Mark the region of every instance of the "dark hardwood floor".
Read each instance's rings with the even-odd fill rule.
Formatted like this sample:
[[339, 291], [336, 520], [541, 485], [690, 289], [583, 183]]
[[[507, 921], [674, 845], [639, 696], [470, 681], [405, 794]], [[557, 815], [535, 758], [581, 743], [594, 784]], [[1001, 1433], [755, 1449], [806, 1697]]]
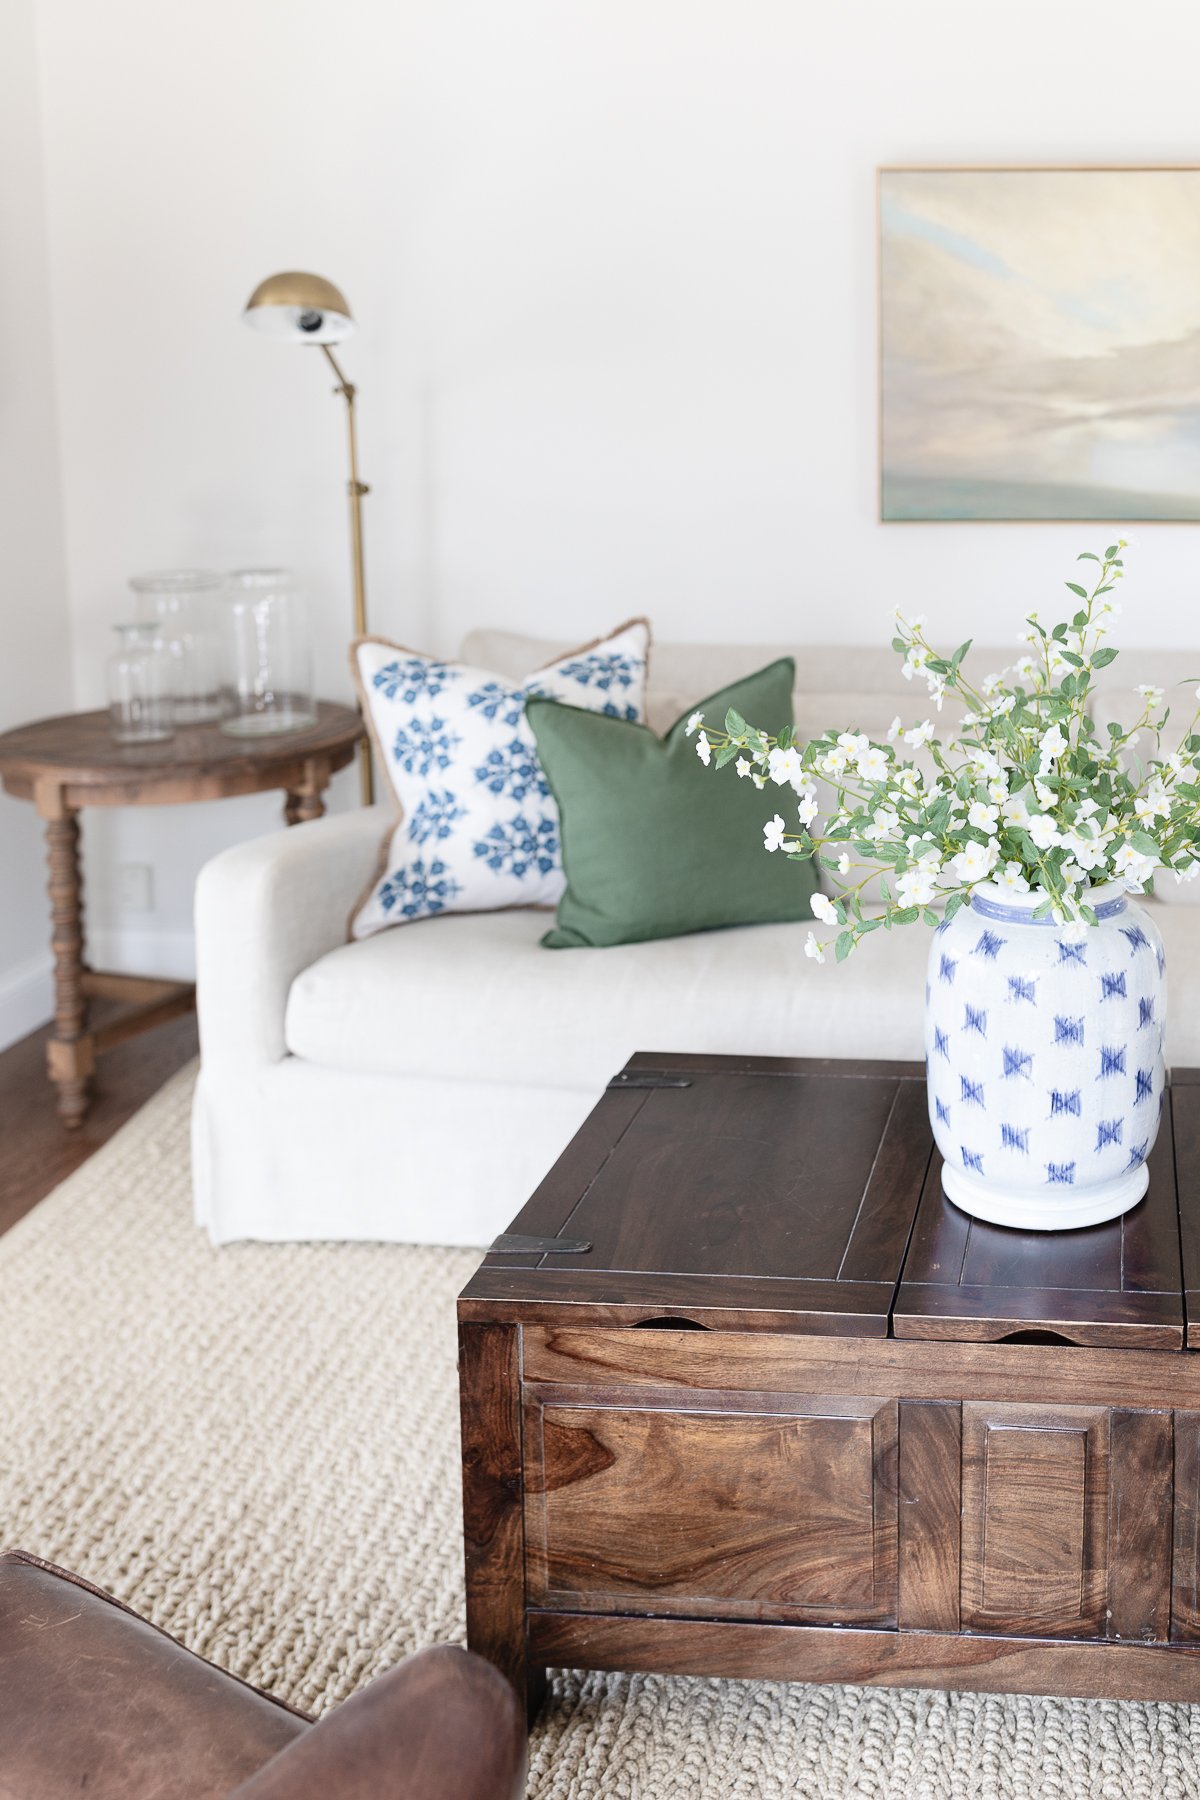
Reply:
[[[175, 1072], [198, 1053], [197, 1024], [194, 1012], [126, 1042], [99, 1059], [91, 1108], [81, 1127], [68, 1132], [56, 1117], [54, 1090], [45, 1073], [45, 1046], [50, 1028], [43, 1028], [0, 1053], [0, 1234], [13, 1225], [53, 1188], [97, 1151]], [[96, 1002], [96, 1017], [103, 1017], [110, 1008]]]

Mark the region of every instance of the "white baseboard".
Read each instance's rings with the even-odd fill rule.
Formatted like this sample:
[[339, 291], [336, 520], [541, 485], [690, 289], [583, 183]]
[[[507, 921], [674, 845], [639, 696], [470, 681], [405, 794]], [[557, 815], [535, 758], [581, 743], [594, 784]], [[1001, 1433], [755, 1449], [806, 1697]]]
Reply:
[[0, 975], [0, 1049], [6, 1048], [47, 1022], [53, 1013], [52, 962], [48, 953], [25, 961]]
[[191, 930], [160, 930], [139, 926], [109, 926], [89, 923], [87, 930], [87, 954], [92, 967], [106, 971], [135, 973], [190, 981], [195, 979], [195, 939]]

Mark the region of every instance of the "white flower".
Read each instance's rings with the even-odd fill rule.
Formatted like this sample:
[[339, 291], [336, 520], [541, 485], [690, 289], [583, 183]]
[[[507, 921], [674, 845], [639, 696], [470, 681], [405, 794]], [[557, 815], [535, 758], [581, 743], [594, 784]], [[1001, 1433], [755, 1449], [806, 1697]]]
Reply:
[[810, 826], [817, 814], [818, 808], [815, 793], [809, 789], [802, 797], [797, 810], [800, 823], [805, 827]]
[[1126, 887], [1139, 891], [1160, 861], [1157, 855], [1144, 854], [1138, 851], [1128, 842], [1123, 842], [1118, 848], [1112, 860], [1113, 874], [1124, 878]]
[[926, 675], [929, 696], [935, 703], [937, 710], [941, 711], [946, 690], [946, 681], [942, 675], [926, 671]]
[[1107, 846], [1103, 838], [1086, 838], [1076, 831], [1070, 831], [1062, 834], [1061, 842], [1066, 847], [1078, 866], [1081, 874], [1104, 865], [1107, 858]]
[[754, 786], [759, 790], [764, 789], [766, 784], [763, 776], [757, 772], [754, 772], [751, 778]]
[[999, 806], [1008, 799], [1008, 788], [1007, 781], [1002, 773], [992, 778], [988, 783], [988, 794], [990, 799]]
[[1061, 843], [1060, 833], [1054, 821], [1045, 814], [1038, 814], [1031, 817], [1027, 829], [1030, 837], [1037, 848], [1045, 851]]
[[783, 818], [777, 814], [769, 822], [764, 825], [764, 847], [767, 851], [772, 853], [779, 849], [783, 842], [786, 828]]
[[914, 673], [923, 669], [930, 656], [929, 650], [923, 647], [914, 645], [909, 650], [905, 659], [901, 672], [905, 679], [911, 680]]
[[1005, 716], [1013, 711], [1016, 705], [1015, 697], [1011, 695], [1004, 695], [991, 706], [990, 710], [991, 716]]
[[848, 853], [843, 852], [839, 857], [837, 861], [837, 871], [840, 875], [844, 876], [850, 872], [851, 862]]
[[736, 762], [735, 766], [737, 774], [741, 779], [751, 772], [751, 763], [744, 757], [739, 757]]
[[888, 753], [880, 747], [870, 746], [859, 754], [856, 765], [858, 776], [865, 781], [879, 781], [884, 779], [888, 773], [890, 762]]
[[826, 923], [835, 924], [839, 922], [836, 910], [830, 899], [824, 894], [817, 892], [810, 898], [810, 908], [812, 916]]
[[824, 753], [820, 760], [820, 765], [822, 772], [835, 777], [845, 772], [849, 764], [850, 758], [850, 753], [844, 746], [837, 744]]
[[967, 844], [963, 851], [950, 860], [950, 868], [962, 884], [971, 884], [987, 878], [995, 867], [999, 854], [999, 843], [994, 838], [985, 846], [973, 841]]
[[805, 955], [820, 964], [824, 964], [826, 960], [824, 948], [817, 940], [814, 933], [810, 930], [807, 935], [804, 948]]
[[864, 830], [863, 835], [867, 840], [878, 841], [894, 838], [898, 833], [899, 819], [896, 811], [888, 807], [882, 807], [875, 814], [872, 824]]
[[1061, 934], [1064, 940], [1070, 943], [1076, 943], [1084, 941], [1087, 937], [1089, 928], [1084, 920], [1077, 918], [1066, 921]]
[[870, 745], [870, 739], [863, 733], [843, 733], [838, 735], [837, 743], [851, 755], [856, 757], [866, 751]]
[[1045, 809], [1053, 809], [1056, 803], [1056, 796], [1054, 790], [1039, 780], [1035, 780], [1034, 786], [1035, 790], [1035, 795], [1040, 806]]
[[991, 833], [997, 824], [1000, 809], [995, 805], [987, 805], [979, 801], [973, 801], [968, 810], [967, 821], [970, 826]]
[[929, 873], [918, 866], [908, 870], [899, 876], [896, 885], [897, 898], [901, 907], [928, 906], [936, 896], [936, 886]]
[[901, 794], [910, 798], [915, 798], [919, 793], [922, 782], [920, 771], [910, 768], [903, 768], [895, 772], [896, 786]]
[[1002, 802], [1001, 813], [1003, 824], [1018, 828], [1027, 828], [1030, 819], [1024, 791], [1011, 796]]
[[1195, 696], [1198, 701], [1200, 701], [1200, 685], [1197, 685], [1195, 692]]
[[997, 884], [1010, 894], [1025, 893], [1030, 892], [1030, 885], [1019, 863], [1015, 861], [1008, 861], [1002, 870], [996, 874], [994, 878]]
[[1089, 819], [1098, 812], [1098, 804], [1089, 797], [1080, 803], [1076, 815], [1077, 822]]
[[1017, 660], [1013, 668], [1013, 673], [1020, 681], [1027, 681], [1032, 680], [1036, 672], [1036, 666], [1032, 657], [1025, 655]]
[[1043, 734], [1040, 742], [1041, 774], [1049, 773], [1052, 765], [1068, 747], [1068, 741], [1057, 724], [1050, 726]]
[[686, 735], [691, 737], [703, 722], [704, 715], [702, 711], [695, 711], [690, 716], [687, 722], [686, 731]]
[[1189, 882], [1195, 879], [1200, 872], [1200, 861], [1193, 860], [1188, 863], [1178, 867], [1173, 872], [1176, 883]]
[[886, 735], [889, 742], [895, 742], [900, 735], [902, 722], [900, 716], [896, 715], [891, 724]]
[[705, 733], [701, 731], [696, 744], [697, 755], [705, 766], [709, 766], [711, 759], [711, 744]]
[[1148, 707], [1155, 707], [1161, 703], [1164, 697], [1164, 691], [1162, 687], [1151, 684], [1141, 684], [1136, 687], [1135, 691], [1146, 700]]
[[790, 784], [794, 786], [804, 783], [806, 779], [803, 767], [801, 753], [792, 746], [786, 750], [775, 747], [769, 753], [767, 770], [768, 776], [776, 785]]
[[904, 732], [905, 741], [914, 747], [919, 747], [932, 741], [936, 732], [936, 726], [929, 720], [925, 720], [920, 724]]
[[1156, 817], [1168, 818], [1170, 814], [1171, 805], [1169, 797], [1159, 780], [1151, 783], [1145, 794], [1136, 800], [1134, 806], [1135, 815], [1143, 824], [1152, 825]]

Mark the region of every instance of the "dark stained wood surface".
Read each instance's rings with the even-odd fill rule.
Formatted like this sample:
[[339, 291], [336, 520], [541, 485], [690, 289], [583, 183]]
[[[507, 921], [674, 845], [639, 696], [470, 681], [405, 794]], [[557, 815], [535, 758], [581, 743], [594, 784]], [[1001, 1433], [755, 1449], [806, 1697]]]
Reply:
[[923, 1079], [893, 1066], [794, 1061], [638, 1056], [626, 1067], [627, 1080], [660, 1071], [670, 1085], [611, 1089], [511, 1228], [515, 1233], [577, 1237], [592, 1245], [587, 1255], [549, 1253], [537, 1259], [490, 1256], [463, 1294], [463, 1317], [495, 1316], [498, 1302], [516, 1320], [558, 1305], [602, 1320], [682, 1317], [709, 1324], [754, 1322], [756, 1328], [886, 1336], [891, 1304], [931, 1151]]
[[516, 1232], [586, 1240], [587, 1255], [490, 1256], [459, 1301], [464, 1329], [512, 1332], [520, 1353], [497, 1361], [488, 1380], [521, 1390], [519, 1427], [506, 1401], [476, 1401], [505, 1472], [520, 1434], [524, 1527], [520, 1569], [504, 1558], [475, 1644], [535, 1687], [545, 1664], [1200, 1701], [1200, 1359], [1185, 1350], [1184, 1280], [1200, 1282], [1186, 1214], [1200, 1203], [1200, 1083], [1185, 1071], [1174, 1090], [1176, 1115], [1198, 1140], [1180, 1156], [1183, 1252], [1169, 1111], [1143, 1205], [1112, 1225], [1053, 1236], [998, 1231], [961, 1215], [942, 1198], [919, 1072], [882, 1065], [649, 1056], [632, 1061], [514, 1225]]
[[[94, 1100], [80, 1129], [65, 1133], [57, 1114], [54, 1089], [45, 1081], [46, 1048], [50, 1027], [43, 1028], [0, 1052], [0, 1233], [7, 1229], [102, 1146], [167, 1079], [198, 1054], [197, 1021], [192, 1014], [163, 1025], [151, 1035], [127, 1041], [106, 1055], [95, 1077]], [[95, 1013], [101, 1027], [117, 1010], [108, 1002], [96, 1001]]]
[[1200, 1080], [1198, 1071], [1172, 1071], [1170, 1099], [1178, 1190], [1180, 1235], [1189, 1348], [1200, 1349]]
[[1032, 1233], [1000, 1228], [971, 1218], [948, 1201], [940, 1188], [940, 1157], [932, 1158], [894, 1309], [894, 1333], [900, 1337], [998, 1340], [1030, 1329], [1055, 1333], [1066, 1342], [1097, 1346], [1142, 1343], [1149, 1347], [1178, 1348], [1185, 1343], [1185, 1320], [1171, 1115], [1169, 1109], [1149, 1161], [1150, 1187], [1144, 1200], [1123, 1218], [1090, 1228], [1060, 1233]]

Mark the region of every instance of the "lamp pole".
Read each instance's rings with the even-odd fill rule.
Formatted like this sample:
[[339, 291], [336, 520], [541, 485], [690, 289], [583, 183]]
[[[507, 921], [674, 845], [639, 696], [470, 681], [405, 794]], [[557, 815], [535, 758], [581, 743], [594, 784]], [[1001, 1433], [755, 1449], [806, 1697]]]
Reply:
[[[356, 386], [348, 380], [328, 344], [319, 345], [337, 379], [335, 391], [346, 401], [350, 474], [348, 484], [353, 579], [355, 635], [360, 638], [366, 634], [366, 604], [362, 512], [362, 499], [371, 489], [359, 478], [356, 423]], [[374, 797], [373, 771], [370, 738], [364, 738], [359, 757], [361, 792], [364, 806], [372, 804]]]

